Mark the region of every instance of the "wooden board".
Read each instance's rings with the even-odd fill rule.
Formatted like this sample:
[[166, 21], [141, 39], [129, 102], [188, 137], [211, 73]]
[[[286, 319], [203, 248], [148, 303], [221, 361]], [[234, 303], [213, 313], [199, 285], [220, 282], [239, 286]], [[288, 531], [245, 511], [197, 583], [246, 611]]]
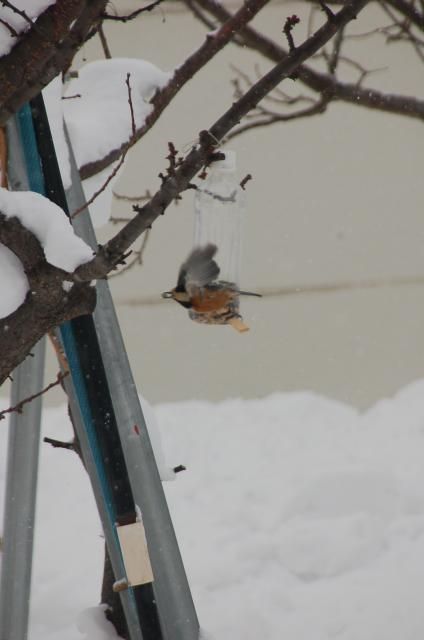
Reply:
[[133, 586], [153, 582], [153, 576], [146, 540], [144, 527], [141, 521], [131, 524], [117, 527], [117, 532], [120, 544], [129, 586]]

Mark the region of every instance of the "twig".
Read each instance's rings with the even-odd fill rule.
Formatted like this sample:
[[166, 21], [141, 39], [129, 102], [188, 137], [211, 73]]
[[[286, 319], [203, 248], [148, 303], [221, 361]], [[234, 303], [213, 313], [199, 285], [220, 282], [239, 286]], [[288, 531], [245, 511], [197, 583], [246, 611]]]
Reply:
[[423, 5], [421, 13], [418, 11], [413, 2], [409, 2], [406, 0], [385, 0], [389, 4], [411, 22], [416, 25], [419, 29], [424, 30], [424, 7]]
[[147, 229], [144, 233], [142, 237], [142, 242], [139, 251], [133, 251], [134, 257], [132, 261], [125, 265], [118, 271], [115, 273], [110, 273], [109, 278], [117, 277], [128, 271], [136, 265], [142, 266], [144, 253], [150, 236], [151, 229]]
[[76, 447], [75, 448], [75, 444], [73, 441], [69, 442], [66, 442], [47, 437], [43, 437], [43, 441], [51, 445], [55, 448], [61, 448], [70, 450], [75, 451]]
[[[245, 116], [245, 119], [250, 121], [248, 125], [242, 125], [231, 133], [226, 139], [227, 140], [240, 134], [249, 129], [272, 124], [279, 121], [286, 121], [313, 115], [324, 111], [328, 101], [327, 99], [318, 101], [310, 96], [305, 96], [301, 94], [292, 97], [277, 87], [274, 91], [266, 96], [262, 103]], [[267, 107], [267, 103], [273, 103], [283, 107], [292, 107], [297, 104], [303, 102], [311, 105], [309, 109], [301, 110], [287, 114], [273, 111]], [[233, 66], [232, 68], [239, 74], [248, 87], [251, 87], [253, 83], [248, 75]], [[233, 83], [236, 88], [235, 97], [239, 98], [244, 94], [237, 79], [233, 79]], [[256, 73], [258, 73], [257, 69], [255, 68]]]
[[333, 50], [328, 60], [328, 70], [330, 74], [334, 76], [340, 59], [341, 50], [344, 39], [344, 29], [341, 29], [336, 35], [334, 39], [334, 43]]
[[244, 190], [247, 183], [248, 182], [252, 179], [252, 175], [249, 173], [242, 179], [240, 183], [240, 187]]
[[173, 468], [174, 473], [179, 473], [183, 471], [187, 470], [187, 469], [184, 465], [180, 464]]
[[126, 147], [121, 156], [116, 166], [102, 185], [85, 204], [80, 207], [72, 213], [70, 217], [74, 218], [92, 204], [101, 193], [106, 189], [108, 185], [111, 181], [116, 175], [123, 164], [125, 160], [127, 153], [132, 146], [129, 141]]
[[130, 78], [130, 73], [127, 73], [125, 84], [127, 85], [128, 95], [128, 101], [130, 108], [131, 122], [132, 134], [122, 152], [120, 159], [115, 167], [101, 186], [91, 197], [85, 204], [81, 206], [70, 215], [71, 219], [75, 217], [93, 203], [98, 196], [105, 190], [111, 181], [116, 175], [123, 164], [130, 149], [135, 143], [137, 139], [135, 133], [136, 127], [134, 117], [134, 113], [131, 93]]
[[114, 224], [121, 224], [129, 222], [131, 219], [131, 217], [124, 217], [110, 216], [109, 221], [110, 222]]
[[4, 19], [0, 19], [0, 23], [4, 25], [8, 30], [10, 33], [12, 37], [19, 37], [19, 33], [5, 20]]
[[100, 24], [97, 30], [102, 47], [104, 55], [106, 59], [111, 59], [112, 55], [104, 32], [103, 26], [104, 25]]
[[186, 5], [197, 19], [201, 22], [206, 26], [208, 30], [212, 31], [216, 28], [216, 24], [203, 13], [199, 8], [196, 3], [191, 0], [185, 0]]
[[[51, 42], [51, 38], [49, 34], [45, 30], [40, 28], [36, 21], [34, 21], [29, 17], [25, 11], [20, 9], [8, 0], [0, 0], [1, 5], [2, 5], [21, 17], [36, 31], [41, 35], [48, 41]], [[16, 33], [17, 37], [21, 34]]]
[[318, 2], [322, 10], [326, 15], [327, 19], [331, 21], [333, 19], [334, 19], [335, 14], [333, 12], [327, 5], [323, 0], [318, 0]]
[[296, 24], [298, 24], [300, 21], [299, 17], [293, 14], [292, 16], [287, 17], [284, 25], [283, 32], [286, 36], [288, 43], [290, 53], [296, 49], [293, 37], [292, 32]]
[[60, 384], [65, 377], [70, 373], [68, 371], [58, 373], [56, 381], [52, 382], [40, 391], [22, 400], [14, 406], [0, 412], [0, 420], [4, 419], [7, 414], [15, 412], [19, 414], [23, 413], [23, 407], [38, 397], [44, 394], [54, 387]]
[[316, 4], [315, 0], [312, 0], [312, 4], [311, 9], [308, 16], [307, 27], [306, 31], [307, 35], [307, 38], [311, 36], [315, 29], [316, 15], [319, 11], [319, 9], [316, 5]]
[[131, 75], [128, 71], [126, 78], [125, 83], [127, 86], [128, 97], [129, 109], [130, 107], [131, 122], [132, 138], [134, 138], [136, 134], [136, 126], [134, 112], [132, 97], [132, 91], [130, 83], [130, 79]]
[[375, 36], [375, 35], [384, 34], [389, 30], [397, 26], [392, 23], [385, 26], [383, 26], [372, 29], [359, 33], [345, 34], [345, 40], [354, 40], [363, 39]]
[[169, 152], [166, 158], [169, 164], [166, 171], [168, 177], [171, 177], [175, 175], [176, 168], [180, 165], [183, 159], [178, 157], [178, 152], [173, 142], [169, 140], [168, 145], [168, 150]]
[[149, 12], [153, 10], [157, 6], [164, 0], [154, 0], [153, 2], [132, 12], [129, 14], [122, 16], [105, 13], [101, 16], [105, 20], [109, 20], [120, 21], [125, 23], [129, 21], [134, 19], [144, 12]]
[[20, 16], [29, 24], [33, 27], [35, 23], [30, 19], [26, 12], [18, 8], [12, 3], [7, 0], [0, 0], [1, 4], [5, 7], [10, 9], [13, 13], [15, 13]]
[[[390, 42], [397, 39], [403, 39], [401, 34], [406, 35], [405, 40], [412, 46], [422, 62], [424, 62], [424, 55], [421, 50], [422, 42], [411, 33], [410, 24], [409, 19], [404, 21], [399, 21], [390, 9], [382, 2], [382, 7], [384, 11], [389, 17], [393, 21], [392, 28], [395, 28], [399, 30], [399, 34], [396, 36], [387, 34], [390, 28], [386, 28], [386, 42]], [[424, 31], [424, 21], [420, 29]]]
[[118, 200], [124, 200], [130, 202], [138, 201], [137, 202], [143, 201], [147, 201], [151, 199], [152, 195], [149, 189], [147, 189], [144, 195], [136, 196], [128, 196], [124, 194], [119, 194], [114, 191], [113, 196]]
[[[276, 87], [273, 92], [264, 97], [264, 102], [273, 103], [286, 106], [292, 106], [301, 102], [311, 104], [315, 104], [316, 100], [310, 96], [299, 94], [295, 96], [291, 96], [279, 87]], [[241, 78], [247, 87], [251, 87], [253, 82], [247, 73], [238, 68], [234, 64], [230, 64], [230, 68]], [[244, 94], [238, 78], [235, 78], [231, 81], [235, 88], [234, 94], [236, 98], [239, 98]], [[257, 79], [258, 79], [263, 75], [259, 69], [259, 65], [255, 64], [254, 68]]]
[[[361, 64], [354, 60], [348, 57], [339, 54], [339, 62], [343, 62], [345, 65], [349, 66], [355, 70], [359, 73], [359, 78], [356, 83], [356, 86], [359, 87], [363, 82], [365, 78], [372, 74], [387, 71], [387, 67], [384, 67], [369, 69], [364, 68]], [[318, 54], [314, 57], [317, 59], [322, 57], [329, 65], [331, 56], [329, 56], [324, 52], [320, 53], [322, 54]]]
[[274, 124], [278, 122], [286, 122], [311, 116], [320, 114], [324, 112], [330, 100], [322, 98], [312, 106], [305, 109], [286, 114], [267, 111], [264, 110], [264, 116], [241, 125], [236, 128], [227, 135], [225, 140], [228, 141], [249, 130]]

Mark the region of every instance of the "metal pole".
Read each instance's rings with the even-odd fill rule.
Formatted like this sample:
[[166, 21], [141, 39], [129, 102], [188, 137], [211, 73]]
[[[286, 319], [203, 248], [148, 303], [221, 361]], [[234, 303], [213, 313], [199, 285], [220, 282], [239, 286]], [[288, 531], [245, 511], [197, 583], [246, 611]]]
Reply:
[[[27, 635], [31, 578], [36, 495], [40, 434], [41, 396], [26, 405], [23, 414], [11, 413], [9, 425], [8, 456], [4, 520], [3, 555], [0, 592], [0, 640], [25, 640]], [[44, 367], [45, 343], [44, 338], [32, 349], [33, 357], [28, 357], [14, 372], [12, 385], [11, 402], [13, 406], [21, 400], [38, 392], [42, 387]]]
[[[107, 376], [134, 498], [141, 510], [154, 576], [153, 586], [158, 605], [161, 624], [166, 640], [199, 640], [199, 624], [158, 471], [145, 422], [107, 282], [97, 282], [97, 304], [94, 318]], [[69, 210], [74, 211], [86, 202], [71, 147], [68, 140], [71, 159], [71, 174], [72, 186], [67, 193]], [[83, 212], [74, 219], [74, 230], [95, 249], [97, 244], [89, 216]]]
[[[4, 525], [3, 556], [0, 587], [0, 640], [25, 640], [27, 636], [32, 564], [35, 510], [38, 467], [42, 400], [40, 396], [26, 406], [22, 414], [12, 413], [9, 424], [8, 455], [4, 517]], [[15, 405], [20, 401], [40, 391], [43, 383], [45, 351], [45, 340], [41, 339], [32, 350], [32, 354], [14, 371], [11, 394], [11, 405]], [[40, 187], [39, 183], [34, 184], [27, 174], [26, 162], [17, 121], [14, 117], [8, 124], [7, 129], [9, 153], [9, 180], [13, 190], [28, 190], [31, 186], [35, 191]]]
[[[107, 508], [107, 500], [104, 494], [104, 487], [99, 476], [99, 469], [94, 458], [94, 454], [88, 436], [86, 424], [90, 421], [88, 400], [83, 388], [76, 389], [72, 377], [68, 375], [64, 380], [65, 389], [67, 394], [74, 425], [81, 449], [85, 467], [90, 479], [108, 547], [109, 556], [115, 576], [125, 576], [125, 570], [114, 526]], [[121, 593], [121, 600], [128, 629], [131, 640], [143, 640], [136, 609], [130, 590]], [[64, 325], [55, 334], [62, 339], [66, 336], [67, 343], [73, 340], [71, 329], [69, 325]], [[74, 369], [79, 366], [77, 362], [69, 361], [70, 367]], [[69, 360], [71, 360], [71, 353], [75, 354], [75, 348], [67, 350]], [[77, 383], [81, 376], [76, 376]]]

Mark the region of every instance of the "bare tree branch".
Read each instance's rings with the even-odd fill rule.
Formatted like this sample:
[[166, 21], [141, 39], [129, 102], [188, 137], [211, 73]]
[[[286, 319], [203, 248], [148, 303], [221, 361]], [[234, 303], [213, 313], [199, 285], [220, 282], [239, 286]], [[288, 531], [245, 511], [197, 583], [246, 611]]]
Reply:
[[45, 437], [44, 436], [43, 441], [48, 444], [55, 448], [61, 448], [73, 451], [75, 452], [76, 450], [76, 444], [74, 440], [67, 442], [61, 441], [49, 437]]
[[344, 29], [341, 29], [337, 34], [334, 40], [334, 45], [333, 50], [331, 54], [328, 59], [328, 72], [334, 77], [341, 55], [341, 51], [344, 38]]
[[193, 15], [201, 22], [211, 31], [215, 29], [216, 25], [212, 19], [208, 15], [201, 11], [199, 7], [196, 3], [191, 0], [185, 0], [185, 3], [190, 10]]
[[[309, 65], [300, 65], [297, 71], [298, 80], [312, 90], [330, 99], [343, 101], [360, 106], [424, 120], [424, 101], [414, 97], [392, 94], [386, 94], [373, 89], [363, 88], [356, 84], [340, 82], [330, 74], [318, 72]], [[244, 45], [259, 52], [267, 58], [276, 62], [288, 55], [288, 51], [250, 26], [244, 26], [239, 33], [242, 38]], [[225, 7], [216, 0], [190, 0], [208, 12], [221, 22], [228, 20], [230, 13]]]
[[0, 85], [2, 89], [0, 101], [0, 127], [27, 101], [34, 97], [59, 73], [69, 66], [76, 52], [86, 40], [88, 34], [99, 21], [108, 0], [92, 0], [88, 2], [81, 0], [55, 0], [38, 18], [36, 22], [31, 21], [31, 27], [22, 34], [10, 53], [0, 58]]
[[283, 31], [286, 36], [289, 47], [289, 51], [293, 51], [296, 47], [295, 46], [294, 40], [292, 32], [294, 29], [295, 25], [299, 23], [300, 19], [295, 15], [287, 17], [283, 29]]
[[69, 371], [58, 373], [57, 377], [55, 381], [49, 384], [44, 388], [38, 392], [20, 401], [14, 406], [0, 412], [0, 420], [3, 420], [7, 414], [13, 413], [17, 413], [21, 414], [25, 405], [31, 402], [35, 399], [46, 393], [51, 389], [60, 384], [65, 377], [69, 374]]
[[8, 30], [10, 32], [11, 36], [17, 38], [19, 37], [19, 33], [5, 20], [4, 19], [0, 19], [0, 23], [4, 25]]
[[125, 82], [127, 86], [129, 108], [130, 110], [131, 125], [132, 135], [124, 147], [120, 158], [117, 164], [103, 183], [95, 192], [88, 201], [72, 213], [70, 215], [71, 219], [75, 217], [87, 208], [91, 204], [95, 201], [100, 194], [105, 191], [105, 190], [111, 181], [117, 174], [124, 163], [128, 152], [137, 141], [135, 120], [130, 81], [130, 73], [127, 73], [126, 80]]
[[147, 229], [142, 236], [142, 240], [140, 246], [138, 250], [132, 252], [132, 260], [130, 261], [117, 271], [109, 275], [109, 278], [118, 277], [130, 270], [135, 266], [143, 266], [143, 261], [144, 253], [146, 249], [150, 235], [151, 231], [150, 229]]
[[424, 13], [421, 13], [417, 10], [412, 2], [408, 2], [404, 0], [385, 0], [385, 3], [390, 5], [405, 17], [411, 22], [417, 26], [420, 30], [424, 30]]
[[320, 100], [310, 107], [289, 113], [273, 113], [265, 111], [263, 116], [259, 116], [255, 119], [249, 122], [247, 122], [237, 127], [226, 136], [225, 140], [228, 141], [252, 129], [271, 125], [280, 122], [285, 122], [321, 114], [325, 111], [328, 105], [328, 100]]
[[0, 211], [0, 243], [8, 247], [21, 261], [30, 286], [25, 300], [21, 306], [8, 316], [0, 319], [0, 385], [23, 359], [35, 343], [52, 328], [71, 318], [93, 311], [96, 298], [95, 289], [87, 283], [75, 283], [67, 292], [63, 287], [63, 281], [72, 281], [72, 275], [48, 263], [38, 239], [15, 218], [6, 217]]
[[21, 17], [32, 27], [34, 26], [34, 22], [30, 19], [26, 12], [18, 8], [12, 3], [7, 0], [1, 0], [1, 4], [5, 7], [8, 8], [14, 13], [20, 16]]
[[177, 196], [191, 185], [191, 180], [202, 167], [210, 161], [216, 143], [220, 141], [239, 123], [241, 119], [284, 79], [297, 72], [301, 64], [315, 53], [352, 19], [356, 18], [357, 13], [367, 4], [367, 0], [351, 0], [329, 21], [324, 24], [320, 29], [303, 43], [277, 63], [266, 75], [257, 82], [214, 123], [209, 130], [201, 133], [199, 137], [199, 143], [179, 165], [177, 169], [165, 179], [151, 201], [142, 207], [133, 206], [137, 215], [105, 245], [101, 247], [93, 260], [79, 267], [74, 274], [77, 280], [85, 281], [103, 277], [110, 271], [122, 255], [141, 234], [153, 224], [157, 217], [163, 214], [168, 206]]
[[[388, 4], [390, 4], [417, 26], [424, 29], [423, 21], [424, 23], [424, 4], [422, 0], [420, 0], [422, 9], [421, 13], [416, 9], [414, 1], [409, 2], [406, 0], [383, 0]], [[336, 6], [339, 5], [339, 6], [344, 4], [344, 0], [327, 0], [326, 5]], [[315, 4], [317, 0], [305, 0], [311, 4]]]
[[102, 25], [100, 25], [97, 32], [98, 33], [101, 44], [105, 58], [106, 59], [110, 59], [113, 57], [112, 56], [107, 39]]
[[[212, 34], [208, 34], [203, 44], [176, 69], [170, 82], [162, 89], [157, 92], [151, 101], [153, 109], [146, 119], [144, 125], [137, 130], [136, 140], [140, 139], [155, 123], [168, 105], [185, 84], [215, 55], [231, 40], [239, 29], [248, 22], [267, 4], [268, 0], [247, 0], [240, 9], [226, 20], [222, 26]], [[80, 167], [80, 174], [82, 179], [89, 178], [107, 167], [113, 162], [120, 158], [127, 143], [123, 143], [119, 148], [111, 150], [104, 158], [86, 164]]]
[[24, 303], [15, 311], [7, 317], [0, 319], [0, 352], [2, 356], [0, 360], [0, 386], [7, 379], [10, 374], [24, 359], [35, 343], [39, 340], [51, 329], [75, 317], [94, 312], [96, 300], [96, 290], [87, 283], [74, 284], [68, 294], [63, 290], [60, 279], [55, 279], [54, 267], [40, 271], [39, 286], [33, 294], [28, 293]]
[[125, 23], [134, 19], [143, 13], [152, 11], [154, 8], [163, 2], [163, 0], [155, 0], [149, 4], [142, 7], [126, 15], [115, 15], [104, 12], [101, 17], [105, 20], [119, 21]]
[[386, 42], [404, 41], [411, 45], [422, 62], [424, 62], [424, 53], [422, 49], [424, 45], [423, 41], [416, 37], [411, 28], [411, 23], [409, 19], [399, 20], [391, 9], [383, 2], [381, 5], [383, 10], [389, 17], [392, 21], [392, 24], [381, 31], [386, 35]]
[[327, 19], [331, 21], [334, 15], [333, 11], [327, 5], [324, 1], [325, 0], [318, 0], [318, 3], [322, 10], [323, 10], [327, 17]]
[[[287, 121], [311, 116], [323, 113], [326, 110], [329, 100], [321, 97], [317, 100], [309, 96], [305, 96], [301, 94], [294, 96], [290, 96], [279, 88], [276, 88], [264, 98], [262, 102], [249, 112], [245, 117], [245, 122], [234, 129], [224, 138], [226, 142], [249, 130], [274, 124], [278, 122]], [[232, 65], [232, 67], [240, 77], [247, 87], [251, 87], [253, 83], [249, 76], [245, 73]], [[244, 94], [238, 79], [234, 79], [233, 83], [235, 87], [235, 96], [237, 100]], [[294, 107], [304, 102], [309, 105], [307, 108], [294, 110]], [[268, 104], [274, 104], [286, 111], [270, 109]], [[257, 68], [256, 70], [258, 77], [260, 77]]]
[[131, 123], [131, 129], [132, 133], [131, 137], [135, 139], [136, 133], [136, 127], [134, 111], [133, 103], [132, 98], [132, 91], [130, 82], [130, 78], [131, 74], [127, 73], [126, 79], [125, 83], [127, 87], [128, 98], [128, 102], [130, 111]]
[[[151, 199], [152, 195], [148, 188], [145, 193], [141, 195], [137, 196], [129, 196], [125, 194], [120, 194], [113, 191], [113, 196], [118, 200], [124, 200], [130, 202], [135, 202], [146, 201]], [[112, 217], [111, 220], [113, 222], [120, 222], [118, 221], [125, 222], [129, 220], [126, 218], [121, 220]]]

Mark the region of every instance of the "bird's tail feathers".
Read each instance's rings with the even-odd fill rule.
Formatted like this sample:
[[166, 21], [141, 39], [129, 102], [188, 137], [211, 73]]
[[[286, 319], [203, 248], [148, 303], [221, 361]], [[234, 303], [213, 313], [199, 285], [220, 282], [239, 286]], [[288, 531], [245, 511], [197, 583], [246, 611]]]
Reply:
[[239, 291], [239, 295], [253, 296], [256, 297], [262, 297], [262, 294], [257, 293], [253, 292]]

